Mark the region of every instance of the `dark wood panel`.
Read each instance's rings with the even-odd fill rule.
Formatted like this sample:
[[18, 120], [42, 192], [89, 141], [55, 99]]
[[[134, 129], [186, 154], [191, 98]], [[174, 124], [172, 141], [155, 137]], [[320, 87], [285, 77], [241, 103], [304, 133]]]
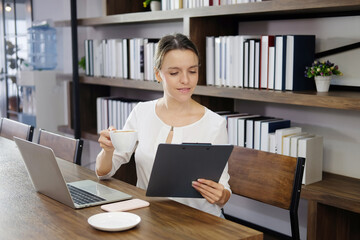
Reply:
[[332, 206], [353, 212], [360, 213], [360, 179], [352, 178], [335, 174], [323, 172], [323, 180], [312, 184], [303, 186], [301, 196], [306, 199], [319, 202], [320, 203]]
[[143, 5], [143, 0], [106, 0], [106, 15], [122, 14], [126, 13], [141, 12], [147, 11], [150, 9], [148, 8], [144, 8]]
[[136, 186], [137, 178], [136, 170], [136, 166], [134, 154], [133, 154], [129, 162], [126, 164], [121, 165], [121, 166], [117, 171], [113, 177], [120, 180], [130, 184]]
[[347, 240], [360, 239], [360, 214], [355, 213], [344, 210], [338, 208], [325, 205], [321, 204], [318, 204], [317, 209], [317, 217], [316, 238], [314, 239], [320, 240], [339, 239], [343, 240]]

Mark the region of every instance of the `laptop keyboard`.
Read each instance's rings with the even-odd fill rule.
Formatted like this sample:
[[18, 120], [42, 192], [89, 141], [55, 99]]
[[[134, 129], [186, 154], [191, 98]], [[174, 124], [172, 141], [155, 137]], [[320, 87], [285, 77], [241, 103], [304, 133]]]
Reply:
[[105, 201], [105, 199], [91, 193], [90, 193], [78, 188], [71, 185], [67, 185], [71, 196], [74, 202], [75, 203], [79, 205], [92, 203], [96, 202]]

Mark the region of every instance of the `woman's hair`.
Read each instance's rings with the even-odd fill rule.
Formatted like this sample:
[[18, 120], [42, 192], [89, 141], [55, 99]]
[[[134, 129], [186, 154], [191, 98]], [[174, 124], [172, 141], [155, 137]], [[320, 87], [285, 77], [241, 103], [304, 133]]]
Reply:
[[198, 50], [194, 43], [186, 36], [182, 34], [178, 33], [177, 33], [173, 35], [167, 35], [161, 38], [156, 49], [155, 58], [155, 66], [154, 66], [156, 70], [160, 70], [163, 62], [163, 59], [166, 53], [172, 50], [189, 50], [195, 53], [199, 60], [200, 62], [199, 54]]

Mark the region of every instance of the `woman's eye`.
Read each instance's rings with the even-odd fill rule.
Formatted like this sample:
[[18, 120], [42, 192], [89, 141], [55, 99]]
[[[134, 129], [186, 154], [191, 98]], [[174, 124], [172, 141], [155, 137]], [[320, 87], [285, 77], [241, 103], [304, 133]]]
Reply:
[[188, 71], [192, 74], [196, 74], [198, 72], [195, 70], [191, 71]]
[[173, 76], [177, 75], [179, 73], [177, 72], [170, 72], [170, 75]]

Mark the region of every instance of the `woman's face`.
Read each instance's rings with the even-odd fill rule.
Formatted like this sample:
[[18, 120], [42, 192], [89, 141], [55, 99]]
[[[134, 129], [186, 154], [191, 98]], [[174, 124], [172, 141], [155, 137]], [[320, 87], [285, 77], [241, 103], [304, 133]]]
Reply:
[[197, 84], [198, 80], [198, 75], [199, 67], [198, 58], [195, 53], [190, 50], [171, 50], [165, 54], [161, 68], [161, 70], [156, 73], [157, 80], [163, 82], [163, 86], [164, 92], [165, 97], [175, 100], [179, 102], [184, 102], [189, 100]]

